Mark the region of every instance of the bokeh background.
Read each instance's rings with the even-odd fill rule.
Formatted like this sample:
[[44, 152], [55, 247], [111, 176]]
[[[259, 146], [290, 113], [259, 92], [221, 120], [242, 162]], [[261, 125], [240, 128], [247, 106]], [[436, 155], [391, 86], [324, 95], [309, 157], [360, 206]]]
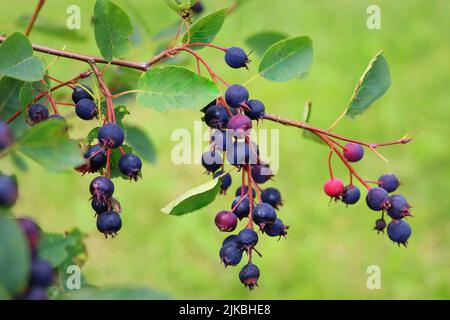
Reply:
[[[116, 194], [123, 206], [123, 228], [118, 237], [107, 241], [98, 233], [90, 206], [88, 186], [93, 176], [81, 176], [74, 172], [53, 175], [30, 161], [28, 172], [18, 174], [21, 195], [14, 212], [34, 216], [45, 230], [58, 233], [76, 226], [88, 234], [87, 243], [89, 258], [82, 271], [89, 282], [101, 287], [137, 284], [166, 292], [173, 298], [196, 299], [408, 299], [450, 298], [450, 240], [449, 195], [450, 185], [449, 118], [450, 44], [448, 40], [450, 2], [445, 0], [432, 1], [300, 0], [263, 1], [249, 0], [228, 17], [215, 43], [225, 46], [238, 45], [250, 50], [245, 44], [246, 38], [261, 31], [279, 31], [292, 35], [309, 35], [314, 41], [314, 66], [305, 80], [279, 84], [259, 78], [247, 85], [252, 96], [264, 101], [269, 112], [300, 120], [304, 102], [311, 99], [314, 110], [312, 123], [325, 128], [344, 110], [356, 83], [370, 59], [379, 49], [383, 49], [391, 69], [392, 85], [388, 92], [357, 120], [344, 119], [336, 129], [337, 133], [368, 141], [382, 141], [400, 138], [406, 133], [415, 138], [411, 144], [384, 148], [382, 153], [390, 160], [387, 164], [370, 152], [356, 167], [367, 179], [376, 179], [381, 173], [396, 172], [402, 181], [400, 192], [406, 195], [414, 207], [414, 218], [409, 219], [413, 232], [408, 249], [396, 247], [388, 238], [371, 230], [378, 215], [368, 209], [363, 202], [348, 208], [339, 202], [330, 206], [321, 188], [328, 175], [326, 163], [328, 152], [324, 147], [303, 139], [301, 131], [266, 122], [261, 126], [280, 129], [280, 169], [271, 185], [281, 189], [285, 204], [279, 212], [285, 222], [291, 226], [287, 239], [279, 241], [261, 237], [258, 247], [265, 257], [255, 260], [261, 271], [260, 287], [250, 293], [238, 280], [238, 268], [225, 268], [219, 263], [218, 252], [224, 234], [218, 233], [213, 221], [216, 212], [230, 206], [233, 195], [221, 196], [210, 206], [198, 212], [182, 217], [165, 216], [159, 209], [182, 192], [209, 179], [200, 165], [174, 165], [171, 161], [171, 133], [178, 128], [193, 129], [193, 122], [201, 117], [198, 111], [174, 111], [160, 113], [140, 107], [131, 99], [127, 103], [132, 113], [125, 121], [143, 128], [151, 137], [157, 150], [157, 163], [143, 167], [144, 179], [136, 183], [116, 181]], [[33, 43], [98, 55], [90, 22], [94, 1], [48, 0], [31, 35]], [[138, 31], [134, 38], [136, 45], [126, 58], [141, 61], [152, 56], [161, 44], [152, 37], [165, 27], [176, 22], [177, 17], [161, 0], [115, 0], [136, 22]], [[31, 13], [36, 1], [16, 0], [0, 2], [0, 31], [8, 33], [24, 29], [20, 17]], [[242, 83], [255, 74], [258, 61], [256, 55], [249, 70], [232, 70], [226, 66], [221, 53], [206, 49], [201, 52], [229, 83]], [[61, 59], [51, 71], [53, 76], [66, 80], [87, 68], [83, 63]], [[65, 28], [67, 6], [81, 6], [82, 29], [73, 31]], [[373, 4], [380, 5], [382, 30], [370, 30], [366, 28], [367, 7]], [[381, 290], [368, 290], [366, 269], [369, 265], [378, 265], [382, 271]], [[73, 126], [72, 137], [81, 138], [96, 124], [80, 121], [66, 110], [65, 115]], [[207, 12], [229, 5], [228, 1], [203, 0]], [[345, 178], [348, 172], [336, 161], [336, 174]], [[4, 159], [1, 164], [2, 171], [18, 171]], [[145, 20], [146, 28], [138, 21], [137, 15]], [[231, 190], [237, 188], [238, 175]]]

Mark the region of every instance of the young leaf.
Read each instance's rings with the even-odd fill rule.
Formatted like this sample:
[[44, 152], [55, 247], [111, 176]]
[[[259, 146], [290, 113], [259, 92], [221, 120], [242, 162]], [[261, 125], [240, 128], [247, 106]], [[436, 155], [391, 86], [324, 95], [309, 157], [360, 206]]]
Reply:
[[126, 140], [131, 146], [136, 154], [140, 156], [144, 160], [150, 163], [154, 163], [156, 160], [156, 152], [152, 141], [148, 135], [141, 129], [137, 127], [131, 126], [127, 126], [127, 131]]
[[[307, 101], [304, 107], [303, 122], [308, 123], [309, 123], [312, 113], [312, 103], [309, 101]], [[320, 144], [325, 144], [318, 136], [311, 132], [307, 130], [303, 130], [303, 136], [304, 138]]]
[[28, 244], [23, 232], [16, 221], [8, 217], [0, 218], [0, 287], [4, 288], [9, 294], [10, 296], [14, 296], [24, 289], [28, 280], [30, 264], [30, 255]]
[[35, 125], [28, 131], [24, 135], [17, 143], [17, 149], [29, 157], [42, 165], [50, 171], [55, 172], [63, 171], [80, 165], [85, 163], [81, 154], [81, 150], [76, 142], [68, 138], [67, 127], [64, 121], [55, 120], [45, 121]]
[[101, 54], [106, 60], [111, 61], [115, 57], [122, 57], [127, 53], [131, 45], [130, 39], [129, 39], [133, 32], [133, 27], [127, 14], [119, 7], [109, 0], [97, 0], [94, 9], [94, 29], [96, 42]]
[[214, 201], [220, 190], [220, 181], [218, 178], [214, 178], [206, 183], [194, 188], [187, 191], [161, 209], [162, 212], [170, 215], [174, 215], [178, 216], [193, 212], [202, 208], [208, 205]]
[[28, 38], [20, 33], [16, 32], [9, 36], [0, 47], [0, 76], [6, 76], [20, 80], [27, 81], [33, 81], [42, 80], [45, 66], [42, 60], [37, 57], [33, 56], [33, 51], [32, 46]]
[[253, 50], [258, 56], [262, 57], [265, 51], [272, 45], [277, 42], [287, 38], [287, 35], [279, 32], [271, 31], [265, 31], [253, 35], [247, 38], [246, 42], [249, 48]]
[[[189, 31], [185, 33], [183, 39], [183, 43], [195, 43], [199, 42], [204, 43], [208, 43], [212, 42], [215, 37], [220, 30], [224, 22], [226, 15], [226, 9], [222, 9], [203, 17], [194, 23], [191, 27]], [[193, 47], [193, 49], [200, 49], [204, 47], [199, 46], [197, 47]]]
[[312, 41], [309, 37], [301, 36], [282, 40], [270, 46], [264, 54], [259, 67], [259, 71], [260, 75], [269, 80], [279, 82], [287, 81], [302, 77], [308, 73], [313, 61], [313, 54]]
[[386, 59], [385, 60], [382, 50], [373, 57], [368, 66], [359, 80], [355, 88], [354, 93], [347, 108], [346, 115], [352, 118], [363, 113], [371, 104], [385, 93], [389, 87], [391, 83], [389, 68]]
[[198, 108], [202, 107], [220, 95], [219, 89], [215, 83], [183, 67], [171, 66], [151, 68], [140, 77], [138, 84], [138, 89], [142, 91], [136, 96], [139, 103], [145, 106], [154, 108], [158, 111], [165, 111], [171, 108]]

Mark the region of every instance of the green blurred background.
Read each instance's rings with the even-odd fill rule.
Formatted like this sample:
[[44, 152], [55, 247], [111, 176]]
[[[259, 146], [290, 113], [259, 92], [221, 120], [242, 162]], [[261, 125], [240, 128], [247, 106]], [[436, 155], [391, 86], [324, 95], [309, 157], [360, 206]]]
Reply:
[[[90, 206], [88, 186], [92, 176], [81, 177], [76, 173], [51, 174], [29, 161], [29, 172], [18, 174], [21, 195], [13, 212], [34, 216], [45, 231], [60, 232], [77, 226], [88, 234], [87, 243], [89, 257], [83, 272], [90, 282], [101, 287], [125, 284], [148, 286], [167, 293], [173, 298], [196, 299], [383, 299], [450, 298], [450, 241], [449, 196], [450, 185], [449, 116], [450, 44], [448, 40], [450, 4], [447, 0], [428, 1], [296, 0], [264, 1], [249, 0], [229, 16], [215, 42], [221, 46], [244, 45], [246, 38], [260, 31], [279, 31], [292, 35], [309, 35], [314, 41], [314, 65], [307, 79], [280, 84], [258, 79], [248, 85], [251, 95], [264, 101], [269, 112], [300, 120], [304, 102], [311, 99], [314, 109], [312, 123], [325, 128], [343, 111], [357, 81], [370, 59], [379, 49], [383, 49], [391, 69], [392, 83], [390, 90], [363, 115], [354, 121], [345, 118], [336, 129], [336, 133], [375, 142], [400, 138], [406, 133], [415, 138], [411, 144], [384, 148], [383, 153], [391, 162], [385, 163], [370, 152], [356, 167], [366, 179], [376, 179], [381, 173], [396, 172], [402, 181], [400, 192], [406, 195], [414, 207], [411, 222], [413, 232], [408, 249], [396, 247], [386, 236], [378, 235], [371, 229], [378, 215], [368, 209], [363, 202], [348, 208], [339, 202], [328, 207], [328, 200], [321, 190], [328, 174], [326, 164], [328, 152], [324, 147], [303, 139], [301, 131], [266, 122], [261, 126], [280, 129], [280, 169], [271, 185], [281, 190], [285, 203], [279, 213], [283, 220], [291, 226], [287, 239], [279, 241], [261, 237], [258, 247], [265, 257], [255, 260], [261, 271], [260, 287], [251, 293], [238, 282], [238, 268], [225, 268], [219, 263], [218, 252], [224, 234], [218, 233], [213, 221], [216, 212], [230, 206], [233, 196], [220, 197], [209, 207], [184, 217], [173, 217], [162, 214], [159, 209], [182, 192], [209, 179], [200, 165], [174, 165], [171, 161], [171, 133], [178, 128], [193, 130], [193, 122], [201, 117], [198, 111], [174, 111], [159, 113], [139, 107], [131, 99], [128, 104], [132, 114], [125, 121], [141, 126], [152, 138], [158, 153], [157, 163], [143, 167], [144, 179], [136, 183], [116, 181], [116, 194], [123, 206], [123, 228], [118, 237], [107, 241], [98, 233]], [[40, 27], [31, 33], [33, 43], [98, 55], [90, 22], [94, 1], [48, 0], [38, 20]], [[135, 20], [136, 11], [146, 20], [147, 30], [138, 22], [137, 45], [126, 58], [141, 61], [152, 56], [160, 44], [150, 38], [166, 26], [176, 22], [177, 16], [160, 0], [115, 0]], [[36, 1], [17, 0], [0, 2], [0, 31], [8, 33], [24, 27], [17, 24], [22, 15], [30, 15]], [[202, 53], [223, 78], [232, 83], [244, 82], [254, 75], [259, 61], [255, 55], [249, 71], [227, 69], [221, 53], [205, 48]], [[66, 80], [87, 68], [85, 64], [61, 59], [51, 70], [53, 76]], [[77, 3], [81, 8], [82, 30], [65, 29], [66, 7]], [[367, 7], [373, 4], [380, 5], [382, 30], [370, 30], [366, 27]], [[370, 265], [378, 265], [382, 271], [381, 290], [368, 290], [366, 269]], [[72, 136], [82, 138], [95, 124], [81, 121], [65, 112], [73, 127]], [[228, 1], [203, 1], [208, 12], [229, 5]], [[345, 178], [348, 171], [335, 161], [336, 173]], [[4, 160], [1, 164], [3, 171], [18, 171]], [[236, 189], [239, 178], [236, 174], [232, 192]], [[52, 58], [42, 55], [48, 64]]]

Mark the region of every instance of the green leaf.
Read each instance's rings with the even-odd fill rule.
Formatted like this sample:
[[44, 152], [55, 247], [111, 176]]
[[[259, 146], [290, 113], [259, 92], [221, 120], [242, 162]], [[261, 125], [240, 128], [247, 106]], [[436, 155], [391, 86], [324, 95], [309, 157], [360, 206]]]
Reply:
[[72, 294], [72, 293], [67, 295], [68, 299], [81, 300], [161, 300], [168, 299], [168, 295], [146, 288], [130, 288], [132, 287], [124, 288], [117, 288], [106, 288], [102, 289], [92, 288], [83, 289]]
[[271, 45], [288, 37], [287, 35], [280, 32], [270, 31], [265, 31], [253, 35], [247, 38], [246, 43], [258, 56], [262, 57], [265, 52]]
[[32, 159], [39, 163], [48, 170], [54, 172], [60, 172], [80, 165], [84, 163], [80, 148], [76, 142], [68, 138], [67, 127], [64, 121], [56, 120], [42, 122], [35, 125], [30, 130], [26, 132], [22, 138], [17, 144], [17, 149]]
[[33, 102], [32, 84], [33, 83], [27, 82], [26, 81], [21, 88], [19, 95], [19, 99], [22, 109], [22, 113], [26, 115], [27, 110], [27, 106]]
[[[20, 110], [20, 106], [19, 95], [24, 82], [19, 80], [7, 77], [0, 78], [0, 119], [5, 121], [9, 118], [15, 113]], [[9, 124], [17, 140], [23, 133], [29, 129], [22, 114], [17, 118], [17, 119]]]
[[16, 167], [20, 170], [25, 172], [28, 170], [28, 166], [25, 160], [22, 156], [15, 152], [11, 152], [10, 154], [11, 160]]
[[166, 67], [153, 68], [145, 72], [140, 78], [138, 84], [138, 88], [141, 92], [136, 96], [139, 103], [145, 106], [154, 108], [158, 111], [165, 111], [171, 108], [198, 108], [202, 107], [220, 95], [219, 89], [215, 83], [183, 67], [171, 66], [164, 66]]
[[346, 111], [346, 115], [352, 118], [363, 113], [371, 104], [385, 93], [390, 86], [391, 82], [389, 67], [382, 51], [381, 51], [373, 57], [356, 86], [352, 97]]
[[[226, 9], [221, 9], [201, 18], [192, 25], [189, 31], [185, 33], [183, 39], [183, 43], [195, 43], [199, 42], [204, 43], [208, 43], [212, 42], [215, 37], [220, 30], [224, 22], [226, 15]], [[204, 47], [200, 46], [198, 47], [193, 47], [193, 49], [200, 49]]]
[[132, 126], [127, 126], [126, 132], [127, 130], [126, 140], [131, 146], [136, 154], [140, 156], [144, 160], [150, 163], [155, 163], [156, 159], [156, 153], [155, 148], [152, 141], [145, 131], [140, 128]]
[[27, 81], [34, 81], [41, 80], [43, 77], [45, 65], [41, 59], [33, 56], [33, 51], [32, 46], [27, 37], [20, 33], [16, 32], [9, 36], [0, 47], [0, 76], [6, 76], [20, 80]]
[[100, 127], [95, 127], [89, 132], [86, 139], [87, 139], [87, 143], [90, 144], [96, 139], [98, 138], [98, 134]]
[[16, 220], [9, 218], [0, 218], [0, 287], [3, 287], [8, 292], [10, 296], [14, 296], [21, 292], [25, 288], [29, 275], [30, 261], [31, 255], [28, 247], [28, 243], [23, 232], [16, 221]]
[[202, 208], [208, 205], [214, 201], [220, 190], [220, 182], [219, 178], [214, 178], [206, 183], [194, 188], [189, 190], [181, 195], [161, 209], [162, 212], [170, 215], [174, 215], [178, 216], [193, 212]]
[[308, 73], [313, 61], [313, 54], [312, 41], [309, 37], [301, 36], [278, 41], [267, 49], [263, 56], [262, 60], [259, 67], [259, 72], [261, 76], [269, 80], [279, 82], [288, 81], [294, 79], [300, 78]]
[[[309, 101], [307, 101], [304, 107], [303, 122], [308, 123], [309, 123], [311, 118], [312, 112], [312, 103]], [[307, 130], [303, 130], [303, 137], [314, 142], [325, 145], [325, 143], [315, 134]]]
[[122, 57], [127, 53], [131, 45], [130, 39], [129, 39], [133, 32], [133, 27], [127, 14], [119, 7], [109, 0], [97, 0], [94, 9], [94, 29], [96, 42], [102, 56], [108, 61], [112, 61], [114, 57]]

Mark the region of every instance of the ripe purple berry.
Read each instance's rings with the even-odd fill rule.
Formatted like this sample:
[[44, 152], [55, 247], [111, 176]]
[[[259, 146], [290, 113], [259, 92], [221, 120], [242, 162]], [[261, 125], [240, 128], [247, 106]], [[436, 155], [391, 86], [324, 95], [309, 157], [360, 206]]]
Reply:
[[229, 116], [227, 111], [225, 107], [221, 105], [212, 105], [206, 109], [204, 119], [205, 122], [209, 127], [219, 129], [225, 129], [227, 126], [229, 120]]
[[233, 212], [229, 211], [221, 211], [216, 215], [215, 219], [215, 223], [218, 229], [223, 232], [229, 232], [234, 231], [237, 225], [238, 220], [236, 215]]
[[224, 239], [222, 243], [222, 247], [227, 245], [229, 244], [237, 246], [237, 235], [230, 235], [228, 236]]
[[204, 9], [204, 7], [201, 1], [197, 1], [191, 6], [191, 10], [195, 13], [201, 13]]
[[406, 216], [410, 216], [410, 210], [411, 206], [408, 203], [404, 196], [398, 194], [390, 197], [389, 200], [390, 205], [387, 210], [388, 214], [392, 219], [399, 220], [403, 219]]
[[43, 287], [38, 286], [34, 286], [27, 289], [26, 292], [19, 297], [20, 300], [28, 300], [32, 301], [43, 300], [48, 300], [49, 298], [46, 289]]
[[258, 267], [250, 262], [244, 266], [241, 270], [239, 274], [239, 278], [242, 283], [251, 290], [256, 286], [258, 286], [257, 282], [259, 278], [260, 274]]
[[247, 101], [248, 110], [246, 109], [245, 108], [244, 112], [250, 119], [254, 120], [258, 120], [264, 117], [265, 113], [265, 107], [263, 103], [259, 100], [253, 99]]
[[215, 130], [211, 137], [211, 144], [215, 150], [224, 151], [228, 148], [226, 147], [229, 146], [233, 143], [232, 134], [227, 130]]
[[93, 197], [103, 201], [106, 201], [110, 199], [114, 192], [114, 185], [112, 181], [108, 178], [103, 176], [99, 176], [99, 177], [94, 178], [90, 185], [90, 191]]
[[118, 213], [114, 211], [108, 211], [100, 214], [97, 218], [97, 229], [102, 233], [105, 235], [105, 239], [110, 234], [113, 238], [121, 228], [122, 226], [122, 221], [119, 213]]
[[263, 229], [266, 224], [270, 224], [275, 222], [277, 218], [277, 215], [275, 210], [270, 204], [264, 203], [260, 203], [255, 206], [253, 212], [253, 221], [257, 224]]
[[41, 235], [41, 231], [39, 227], [33, 219], [26, 217], [22, 217], [17, 219], [19, 225], [26, 237], [31, 251], [35, 252], [38, 246], [40, 239]]
[[278, 207], [283, 204], [282, 203], [281, 193], [275, 188], [269, 187], [271, 188], [264, 189], [261, 194], [261, 198], [262, 202], [266, 203], [272, 206], [273, 208], [278, 209]]
[[96, 104], [91, 100], [89, 99], [82, 99], [77, 102], [75, 107], [75, 111], [78, 117], [84, 120], [90, 120], [97, 116], [98, 112]]
[[[235, 195], [238, 196], [244, 195], [248, 194], [248, 186], [246, 185], [242, 186], [241, 186], [236, 189]], [[253, 199], [256, 195], [256, 193], [255, 189], [252, 188], [252, 193]]]
[[219, 252], [220, 260], [224, 263], [225, 267], [230, 266], [228, 265], [235, 266], [240, 263], [242, 259], [243, 251], [238, 248], [237, 243], [238, 242], [230, 241], [227, 244], [223, 245]]
[[227, 160], [231, 165], [239, 167], [246, 164], [256, 164], [258, 161], [258, 147], [252, 142], [248, 143], [241, 141], [237, 141], [227, 148], [226, 157], [227, 155]]
[[210, 150], [212, 151], [207, 151], [203, 153], [201, 162], [202, 162], [203, 167], [205, 168], [207, 172], [214, 172], [218, 170], [222, 166], [223, 162], [222, 154], [219, 152], [215, 150]]
[[377, 219], [375, 223], [374, 230], [377, 230], [377, 233], [381, 233], [380, 232], [384, 233], [384, 229], [386, 228], [386, 223], [384, 219], [380, 218], [381, 219]]
[[251, 166], [251, 174], [252, 178], [255, 183], [262, 184], [266, 182], [272, 178], [273, 177], [273, 173], [268, 164], [260, 163], [256, 164]]
[[246, 103], [249, 97], [249, 93], [247, 89], [244, 87], [240, 85], [235, 84], [227, 88], [225, 92], [225, 99], [228, 105], [233, 108], [237, 108], [241, 107], [244, 103]]
[[407, 245], [407, 241], [412, 233], [411, 228], [408, 223], [404, 220], [392, 220], [389, 224], [387, 228], [387, 232], [390, 239], [395, 242], [399, 244]]
[[364, 149], [362, 145], [356, 143], [348, 142], [344, 147], [344, 148], [343, 152], [346, 159], [351, 162], [356, 162], [362, 159], [364, 155]]
[[249, 63], [250, 62], [247, 55], [243, 49], [239, 47], [231, 47], [226, 50], [225, 55], [225, 60], [227, 64], [228, 65], [232, 68], [236, 68], [235, 69], [243, 67], [247, 67], [247, 63]]
[[342, 200], [345, 204], [349, 205], [350, 204], [354, 204], [358, 202], [360, 198], [360, 192], [359, 188], [353, 185], [349, 185], [345, 187], [343, 192], [342, 195]]
[[369, 208], [375, 211], [380, 211], [386, 209], [389, 205], [389, 196], [386, 190], [383, 189], [379, 187], [375, 187], [375, 188], [370, 189], [366, 196], [366, 202]]
[[333, 198], [338, 198], [342, 194], [344, 190], [344, 186], [341, 180], [339, 179], [332, 178], [327, 181], [324, 186], [324, 192], [329, 196]]
[[118, 125], [114, 123], [110, 123], [103, 125], [99, 130], [98, 135], [98, 139], [101, 145], [107, 148], [109, 148], [113, 149], [119, 147], [123, 144], [125, 137], [125, 135], [123, 129]]
[[248, 197], [244, 196], [244, 198], [241, 202], [242, 196], [238, 196], [233, 200], [232, 204], [231, 209], [235, 209], [233, 211], [237, 217], [241, 220], [246, 217], [248, 217], [250, 209], [250, 202]]
[[46, 287], [52, 284], [54, 279], [54, 274], [52, 266], [48, 261], [38, 258], [33, 261], [31, 265], [30, 276], [29, 282], [31, 286], [35, 286]]
[[0, 207], [9, 207], [15, 204], [16, 201], [18, 196], [18, 189], [17, 182], [14, 176], [10, 176], [6, 175], [0, 173]]
[[28, 113], [28, 115], [30, 120], [32, 124], [35, 124], [45, 120], [48, 119], [49, 115], [49, 111], [48, 110], [44, 105], [40, 104], [34, 104], [29, 108]]
[[131, 179], [129, 180], [133, 179], [136, 181], [140, 175], [142, 166], [142, 162], [140, 158], [136, 155], [132, 153], [129, 153], [122, 156], [119, 161], [118, 165], [120, 172]]
[[[83, 87], [77, 86], [74, 89], [72, 93], [72, 99], [75, 104], [79, 101], [83, 99], [95, 100], [94, 99], [92, 90], [87, 86], [83, 85]], [[87, 90], [87, 91], [84, 89], [85, 87]]]
[[257, 233], [253, 230], [247, 228], [240, 231], [237, 236], [237, 240], [238, 246], [240, 249], [247, 250], [247, 251], [252, 249], [256, 245], [258, 241], [258, 237]]
[[266, 234], [271, 237], [282, 236], [286, 236], [287, 232], [287, 230], [289, 227], [284, 225], [281, 219], [277, 218], [275, 222], [271, 224], [266, 224], [262, 230]]
[[102, 199], [93, 198], [91, 202], [91, 206], [94, 211], [98, 214], [100, 214], [109, 210], [110, 209], [109, 200], [106, 200], [106, 201]]
[[378, 180], [379, 182], [379, 187], [383, 188], [384, 189], [388, 192], [393, 192], [398, 188], [400, 184], [398, 178], [393, 174], [386, 174], [381, 176], [380, 176]]
[[0, 122], [0, 151], [7, 148], [8, 147], [12, 144], [13, 140], [13, 135], [12, 131], [9, 126], [5, 123], [1, 121]]
[[101, 146], [97, 145], [96, 146], [90, 147], [84, 155], [84, 158], [88, 160], [89, 165], [89, 169], [87, 169], [91, 172], [96, 172], [100, 169], [104, 167], [106, 164], [107, 158], [106, 153]]
[[237, 139], [242, 139], [250, 134], [250, 130], [252, 127], [252, 122], [250, 118], [242, 114], [237, 114], [230, 118], [228, 122], [227, 128], [230, 130], [230, 134], [234, 137], [239, 138]]
[[223, 175], [223, 176], [219, 178], [221, 182], [220, 189], [221, 189], [220, 193], [225, 194], [228, 188], [231, 186], [232, 182], [232, 178], [230, 174], [228, 173], [224, 174], [224, 171], [221, 170], [221, 171], [216, 172], [213, 177], [215, 178], [220, 176]]

